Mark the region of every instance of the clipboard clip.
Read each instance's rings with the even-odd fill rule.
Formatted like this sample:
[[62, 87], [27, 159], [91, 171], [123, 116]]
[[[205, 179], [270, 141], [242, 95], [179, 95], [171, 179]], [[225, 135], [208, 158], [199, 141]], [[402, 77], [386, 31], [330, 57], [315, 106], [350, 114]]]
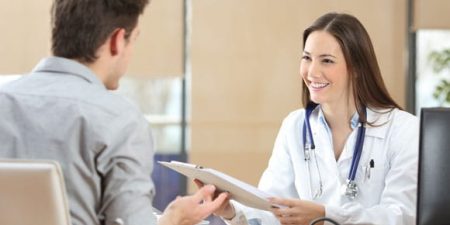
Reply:
[[196, 165], [195, 168], [198, 169], [203, 169], [204, 167], [200, 165]]

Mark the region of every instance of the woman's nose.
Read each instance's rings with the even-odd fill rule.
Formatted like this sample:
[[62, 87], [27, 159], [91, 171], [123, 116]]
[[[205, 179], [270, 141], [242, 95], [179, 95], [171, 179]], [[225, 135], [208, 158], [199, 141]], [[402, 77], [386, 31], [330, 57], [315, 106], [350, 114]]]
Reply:
[[307, 76], [310, 77], [319, 77], [320, 75], [320, 68], [318, 64], [313, 61], [314, 62], [309, 63], [307, 70]]

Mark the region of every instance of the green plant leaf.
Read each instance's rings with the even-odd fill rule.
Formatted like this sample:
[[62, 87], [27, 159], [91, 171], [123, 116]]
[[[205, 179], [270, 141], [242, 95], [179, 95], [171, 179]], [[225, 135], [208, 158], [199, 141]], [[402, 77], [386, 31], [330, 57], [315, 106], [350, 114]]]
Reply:
[[435, 93], [432, 94], [434, 95], [432, 95], [434, 99], [439, 100], [439, 94]]
[[450, 103], [450, 91], [447, 91], [446, 95], [445, 102]]
[[438, 73], [445, 69], [450, 69], [450, 49], [443, 49], [445, 50], [437, 51], [433, 51], [428, 55], [428, 59], [431, 64], [431, 65], [433, 68], [434, 72]]

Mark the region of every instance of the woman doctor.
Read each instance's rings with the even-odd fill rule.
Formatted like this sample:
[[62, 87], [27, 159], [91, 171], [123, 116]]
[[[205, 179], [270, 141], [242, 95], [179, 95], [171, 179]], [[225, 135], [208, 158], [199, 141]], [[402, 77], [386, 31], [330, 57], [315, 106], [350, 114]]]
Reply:
[[272, 204], [285, 206], [269, 212], [246, 207], [234, 201], [226, 201], [215, 214], [221, 216], [228, 224], [308, 224], [315, 218], [326, 216], [342, 224], [361, 224], [404, 225], [415, 224], [418, 150], [418, 118], [402, 110], [386, 90], [369, 35], [359, 20], [349, 14], [328, 13], [317, 19], [303, 34], [303, 51], [300, 66], [300, 73], [303, 79], [303, 103], [305, 108], [290, 113], [284, 120], [276, 140], [271, 158], [259, 184], [260, 189], [273, 195]]

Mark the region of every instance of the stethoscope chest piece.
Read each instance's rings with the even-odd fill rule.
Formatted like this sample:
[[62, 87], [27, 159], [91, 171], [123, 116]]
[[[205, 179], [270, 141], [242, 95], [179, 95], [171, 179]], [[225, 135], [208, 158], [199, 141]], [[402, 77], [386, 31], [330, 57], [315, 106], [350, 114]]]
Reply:
[[355, 181], [353, 180], [347, 180], [346, 184], [343, 185], [342, 188], [343, 195], [347, 197], [350, 200], [354, 200], [358, 195], [358, 187]]

